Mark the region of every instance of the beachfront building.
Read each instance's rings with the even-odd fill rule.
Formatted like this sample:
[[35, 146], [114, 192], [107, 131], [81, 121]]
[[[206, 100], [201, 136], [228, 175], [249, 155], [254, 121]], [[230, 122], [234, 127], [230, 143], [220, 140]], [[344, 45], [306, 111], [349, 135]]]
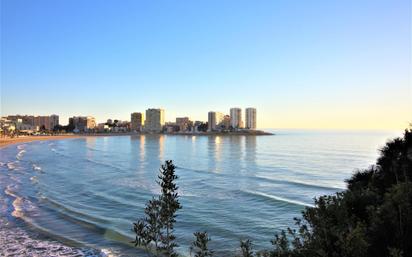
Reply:
[[59, 116], [54, 114], [52, 115], [48, 116], [44, 116], [22, 115], [11, 115], [7, 116], [7, 119], [19, 124], [17, 127], [22, 127], [26, 128], [31, 127], [33, 131], [34, 130], [53, 130], [56, 125], [59, 125]]
[[15, 124], [15, 122], [10, 119], [7, 118], [9, 117], [1, 117], [0, 120], [0, 136], [9, 136], [13, 135], [16, 129]]
[[22, 119], [17, 119], [17, 122], [15, 122], [15, 126], [16, 130], [20, 131], [21, 132], [26, 132], [31, 133], [35, 131], [36, 131], [36, 127], [33, 126], [33, 125], [25, 123], [24, 124]]
[[143, 114], [139, 112], [135, 112], [131, 114], [131, 130], [134, 131], [142, 131], [142, 130], [144, 123], [144, 114]]
[[244, 126], [248, 129], [255, 130], [256, 128], [256, 108], [246, 108], [245, 114], [246, 118], [246, 126]]
[[148, 132], [151, 132], [158, 133], [162, 132], [164, 124], [165, 124], [165, 113], [163, 109], [158, 109], [152, 108], [146, 110], [146, 117], [144, 125], [144, 130]]
[[194, 122], [190, 121], [189, 117], [177, 117], [176, 120], [176, 124], [179, 128], [179, 131], [184, 132], [189, 131], [193, 125], [193, 123]]
[[208, 131], [214, 131], [220, 128], [219, 127], [219, 126], [222, 122], [224, 118], [224, 114], [223, 114], [219, 112], [210, 111], [209, 113], [208, 111]]
[[79, 132], [87, 132], [96, 128], [96, 125], [95, 118], [91, 116], [75, 116], [70, 118], [69, 119], [69, 126], [70, 124], [73, 128], [74, 126], [74, 131]]
[[231, 127], [236, 129], [244, 127], [243, 126], [242, 116], [242, 112], [241, 108], [232, 108], [230, 109]]
[[51, 114], [53, 115], [50, 115], [50, 130], [53, 130], [58, 124], [59, 126], [59, 116], [55, 114]]
[[39, 130], [49, 130], [51, 129], [50, 124], [50, 116], [37, 116], [35, 117], [34, 118], [34, 126], [39, 128]]
[[59, 116], [55, 114], [53, 114], [49, 116], [45, 116], [23, 115], [11, 115], [7, 116], [7, 119], [20, 124], [22, 124], [17, 127], [23, 127], [27, 128], [31, 126], [33, 130], [53, 130], [56, 125], [59, 125]]
[[19, 119], [21, 119], [22, 123], [34, 126], [34, 118], [36, 118], [32, 115], [8, 115], [7, 118], [7, 120], [14, 122], [18, 122]]
[[110, 130], [109, 124], [108, 126], [106, 123], [99, 123], [97, 126], [97, 130], [100, 132], [109, 132]]

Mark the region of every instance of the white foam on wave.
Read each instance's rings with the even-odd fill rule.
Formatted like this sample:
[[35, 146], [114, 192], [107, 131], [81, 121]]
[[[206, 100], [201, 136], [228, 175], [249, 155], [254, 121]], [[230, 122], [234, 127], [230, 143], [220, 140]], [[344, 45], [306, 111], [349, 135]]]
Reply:
[[97, 250], [89, 248], [76, 248], [65, 245], [59, 242], [42, 240], [37, 238], [36, 235], [31, 235], [21, 228], [10, 225], [8, 222], [0, 217], [0, 256], [60, 256], [93, 257], [113, 256], [114, 255], [109, 255]]
[[347, 188], [343, 185], [331, 184], [330, 183], [326, 184], [313, 183], [299, 180], [293, 179], [291, 180], [287, 180], [292, 183], [300, 184], [308, 186], [312, 186], [316, 187], [332, 189], [340, 190], [344, 190]]
[[22, 145], [18, 145], [17, 148], [17, 149], [21, 150], [25, 148], [26, 145], [24, 144], [20, 144]]
[[33, 181], [31, 182], [35, 184], [39, 182], [38, 181], [37, 176], [33, 176], [31, 178], [30, 176], [30, 180]]
[[39, 165], [35, 164], [32, 164], [32, 166], [33, 170], [38, 171], [42, 171], [42, 169]]
[[23, 219], [24, 218], [23, 209], [22, 204], [23, 206], [23, 198], [19, 197], [17, 197], [13, 202], [12, 204], [14, 209], [11, 214], [14, 216], [14, 217]]
[[14, 191], [18, 188], [17, 187], [15, 184], [14, 186], [8, 185], [5, 190], [5, 192], [4, 190], [5, 194], [13, 197], [16, 198], [18, 197], [15, 193]]
[[278, 201], [279, 201], [292, 204], [304, 206], [310, 207], [314, 207], [314, 205], [310, 204], [300, 201], [286, 198], [273, 195], [267, 194], [262, 192], [254, 191], [246, 191], [246, 192], [251, 194], [258, 195], [271, 199]]
[[8, 169], [11, 170], [15, 170], [17, 168], [16, 165], [18, 162], [16, 161], [11, 161], [13, 162], [8, 162], [7, 165]]
[[21, 160], [23, 156], [26, 151], [27, 150], [22, 149], [24, 150], [19, 151], [17, 155], [16, 154], [16, 159]]
[[117, 255], [113, 253], [113, 251], [109, 249], [103, 248], [102, 250], [101, 248], [102, 257], [113, 257], [117, 256]]
[[27, 222], [31, 222], [31, 218], [28, 217], [38, 216], [39, 212], [37, 206], [36, 206], [29, 200], [23, 197], [17, 196], [13, 202], [12, 204], [13, 208], [11, 215], [17, 218], [23, 219], [23, 220]]
[[256, 178], [267, 179], [265, 180], [283, 183], [290, 183], [298, 185], [306, 186], [310, 187], [337, 190], [342, 190], [346, 189], [344, 185], [340, 185], [328, 183], [327, 182], [323, 183], [316, 183], [312, 181], [307, 181], [292, 179], [281, 176], [279, 176], [276, 178], [274, 178], [270, 176], [258, 175], [260, 176], [256, 176]]

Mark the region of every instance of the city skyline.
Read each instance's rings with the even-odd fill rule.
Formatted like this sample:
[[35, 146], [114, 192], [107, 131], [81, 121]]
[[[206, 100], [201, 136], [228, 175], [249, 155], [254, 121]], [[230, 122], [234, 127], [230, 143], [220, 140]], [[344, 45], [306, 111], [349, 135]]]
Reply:
[[[256, 124], [256, 108], [250, 107], [244, 108], [245, 112], [242, 116], [242, 108], [234, 107], [229, 109], [228, 113], [224, 112], [208, 111], [206, 119], [201, 119], [195, 120], [188, 116], [183, 115], [177, 116], [172, 119], [166, 119], [166, 110], [162, 108], [158, 108], [150, 107], [152, 108], [147, 108], [143, 111], [134, 111], [130, 113], [128, 119], [120, 119], [117, 117], [110, 117], [100, 120], [96, 119], [94, 115], [81, 114], [79, 115], [71, 115], [67, 118], [67, 122], [60, 118], [61, 116], [57, 114], [48, 114], [42, 115], [30, 113], [25, 113], [23, 114], [19, 113], [4, 115], [0, 117], [12, 117], [14, 120], [16, 117], [23, 118], [23, 124], [24, 123], [30, 124], [35, 122], [33, 121], [28, 121], [24, 119], [33, 119], [43, 117], [52, 117], [56, 116], [57, 120], [56, 125], [68, 125], [73, 118], [94, 118], [96, 125], [99, 123], [104, 123], [115, 120], [122, 121], [133, 122], [133, 120], [142, 125], [144, 125], [146, 121], [147, 117], [149, 117], [148, 112], [154, 111], [156, 112], [160, 111], [160, 114], [155, 114], [160, 116], [160, 124], [171, 123], [180, 119], [195, 121], [208, 122], [210, 119], [210, 114], [213, 113], [222, 116], [218, 119], [214, 121], [217, 123], [222, 122], [225, 116], [231, 117], [230, 113], [232, 109], [236, 109], [240, 110], [240, 122], [241, 126], [236, 126], [243, 128], [257, 128]], [[250, 109], [254, 110], [253, 118], [254, 122], [254, 126], [246, 126], [248, 118], [247, 112], [249, 108]], [[234, 118], [238, 120], [238, 117]], [[138, 129], [137, 127], [133, 129]]]
[[149, 105], [168, 110], [165, 120], [173, 120], [177, 117], [187, 116], [194, 120], [207, 120], [210, 109], [226, 113], [232, 106], [253, 107], [259, 110], [258, 128], [390, 129], [403, 129], [412, 121], [411, 48], [411, 2], [406, 0], [390, 1], [323, 1], [295, 3], [284, 1], [215, 1], [188, 3], [166, 2], [157, 3], [128, 1], [118, 2], [82, 1], [48, 1], [34, 2], [1, 0], [1, 116], [23, 114], [49, 115], [56, 112], [64, 124], [70, 116], [91, 115], [100, 121], [115, 117], [121, 120], [129, 120], [131, 111], [145, 111]]

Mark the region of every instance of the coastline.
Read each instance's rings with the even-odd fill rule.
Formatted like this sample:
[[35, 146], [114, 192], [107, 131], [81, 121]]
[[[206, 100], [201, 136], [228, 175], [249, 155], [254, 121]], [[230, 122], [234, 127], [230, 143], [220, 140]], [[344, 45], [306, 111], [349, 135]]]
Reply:
[[143, 132], [137, 133], [132, 132], [116, 133], [81, 133], [77, 134], [55, 135], [31, 136], [22, 136], [11, 138], [0, 138], [0, 149], [11, 145], [36, 141], [55, 140], [71, 139], [89, 137], [119, 136], [149, 135], [159, 135], [182, 136], [260, 136], [275, 135], [272, 133], [261, 131], [240, 131], [238, 132], [204, 132], [198, 133], [188, 132], [178, 133], [180, 132], [172, 133], [147, 133]]
[[160, 133], [142, 132], [127, 132], [109, 133], [111, 132], [105, 133], [82, 133], [76, 134], [74, 135], [83, 136], [124, 136], [147, 135], [159, 135], [182, 136], [261, 136], [276, 135], [273, 133], [267, 132], [259, 130], [255, 130], [253, 131], [249, 131], [227, 132], [173, 132], [164, 132]]
[[0, 138], [0, 149], [8, 146], [11, 145], [36, 141], [55, 140], [69, 139], [74, 138], [79, 138], [83, 136], [71, 134], [69, 135], [59, 135], [39, 136], [23, 136], [11, 138]]

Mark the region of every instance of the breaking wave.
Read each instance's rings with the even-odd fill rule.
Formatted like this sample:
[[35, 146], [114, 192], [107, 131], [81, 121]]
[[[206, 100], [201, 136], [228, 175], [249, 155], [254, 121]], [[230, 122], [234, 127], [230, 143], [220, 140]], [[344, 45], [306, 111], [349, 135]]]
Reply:
[[310, 204], [300, 201], [292, 199], [290, 199], [278, 196], [267, 194], [262, 192], [245, 190], [243, 192], [256, 196], [264, 197], [263, 198], [285, 203], [290, 204], [309, 207], [315, 207], [311, 204]]

